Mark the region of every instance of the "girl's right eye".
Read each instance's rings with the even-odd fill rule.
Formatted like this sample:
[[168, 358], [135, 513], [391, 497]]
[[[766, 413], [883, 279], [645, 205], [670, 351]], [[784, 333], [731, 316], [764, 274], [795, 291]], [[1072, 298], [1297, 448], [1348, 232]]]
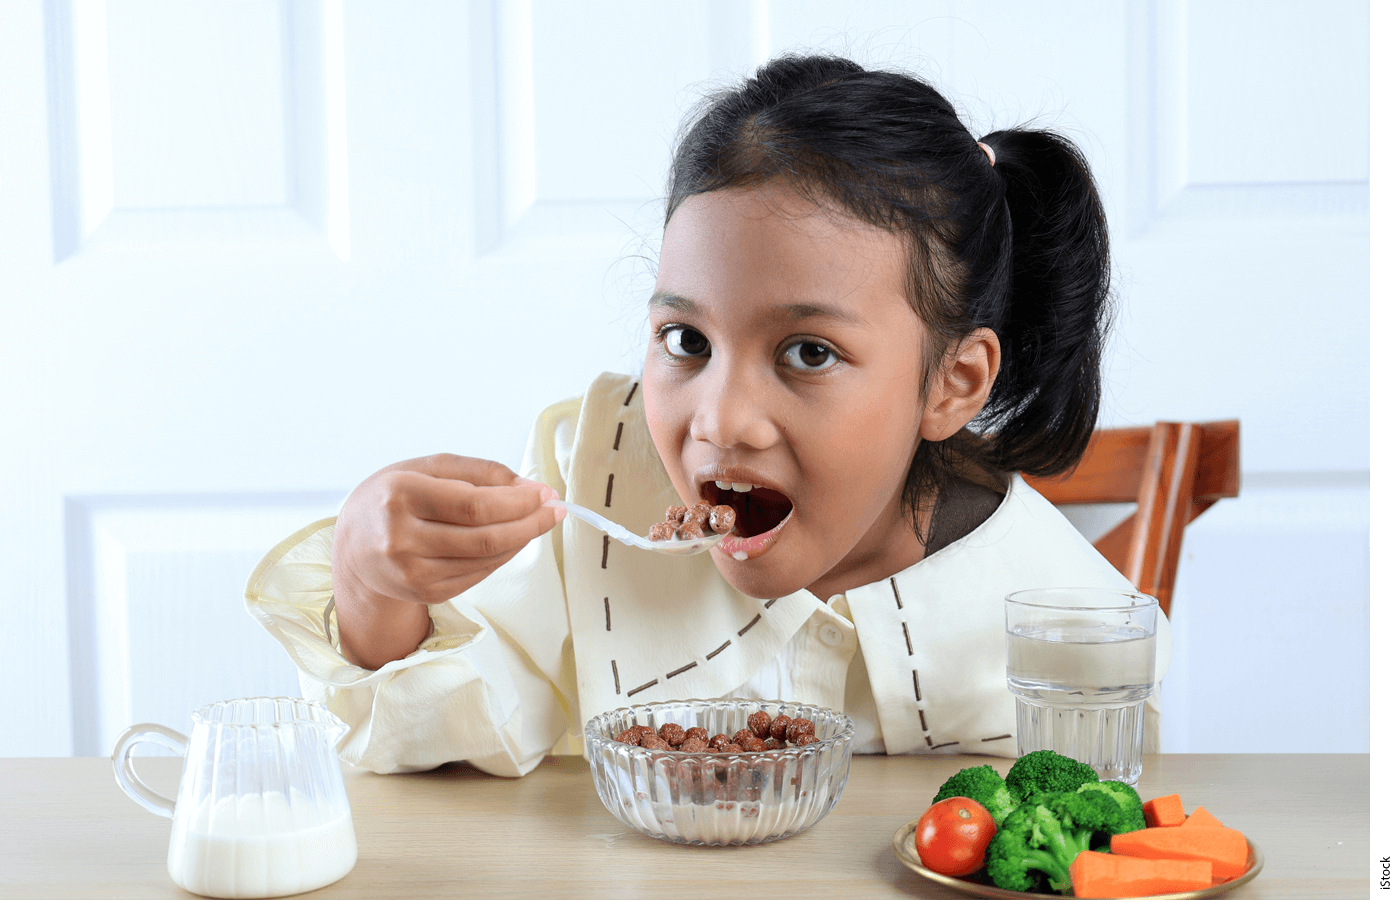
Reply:
[[682, 358], [702, 356], [709, 353], [709, 342], [702, 333], [690, 327], [677, 325], [663, 327], [661, 338], [666, 351], [674, 357]]

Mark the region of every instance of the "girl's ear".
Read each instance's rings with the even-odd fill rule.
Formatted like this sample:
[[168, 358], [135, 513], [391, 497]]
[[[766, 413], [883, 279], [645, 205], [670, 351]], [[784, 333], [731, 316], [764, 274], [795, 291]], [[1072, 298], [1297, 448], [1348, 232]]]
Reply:
[[984, 327], [973, 331], [949, 353], [933, 376], [919, 436], [928, 441], [942, 441], [954, 435], [968, 424], [984, 407], [999, 368], [1001, 352], [998, 338], [992, 330]]

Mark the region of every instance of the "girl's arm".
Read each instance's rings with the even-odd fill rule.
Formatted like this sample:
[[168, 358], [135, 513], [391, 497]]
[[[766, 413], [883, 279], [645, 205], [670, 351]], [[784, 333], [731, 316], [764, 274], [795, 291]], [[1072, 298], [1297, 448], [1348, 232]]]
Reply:
[[505, 465], [485, 460], [441, 454], [394, 464], [374, 474], [352, 492], [337, 519], [332, 550], [332, 578], [342, 653], [354, 664], [372, 670], [413, 653], [431, 632], [428, 605], [444, 603], [486, 578], [533, 539], [549, 531], [564, 516], [564, 511], [542, 506], [544, 500], [558, 496], [553, 488], [520, 478]]

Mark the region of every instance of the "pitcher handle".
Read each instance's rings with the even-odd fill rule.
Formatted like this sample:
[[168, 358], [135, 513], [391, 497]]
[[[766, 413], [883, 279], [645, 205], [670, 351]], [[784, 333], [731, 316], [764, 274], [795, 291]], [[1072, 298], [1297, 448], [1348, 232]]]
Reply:
[[159, 724], [139, 724], [129, 728], [118, 738], [112, 757], [116, 781], [129, 797], [152, 813], [168, 818], [174, 817], [175, 801], [159, 793], [147, 785], [136, 773], [131, 755], [136, 746], [141, 743], [152, 743], [166, 748], [181, 756], [185, 756], [189, 741], [186, 735]]

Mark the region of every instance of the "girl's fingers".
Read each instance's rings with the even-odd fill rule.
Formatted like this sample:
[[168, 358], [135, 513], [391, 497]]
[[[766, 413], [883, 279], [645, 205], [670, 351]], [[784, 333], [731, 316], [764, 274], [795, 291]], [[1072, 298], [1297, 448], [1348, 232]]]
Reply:
[[483, 486], [508, 486], [517, 482], [518, 476], [508, 467], [496, 461], [443, 453], [406, 461], [390, 468], [415, 471], [437, 478], [463, 482]]
[[505, 485], [480, 485], [458, 480], [441, 478], [418, 472], [404, 472], [395, 476], [402, 489], [408, 511], [418, 519], [465, 526], [480, 526], [520, 520], [539, 510], [544, 498], [558, 496], [550, 487], [532, 482], [517, 481], [516, 476], [510, 475], [512, 482]]
[[511, 558], [515, 554], [507, 553], [486, 559], [440, 559], [416, 558], [399, 573], [403, 579], [394, 596], [413, 602], [435, 604], [450, 600], [471, 586], [483, 580]]
[[550, 530], [557, 522], [557, 509], [550, 507], [540, 507], [537, 494], [536, 507], [533, 513], [517, 519], [478, 526], [465, 526], [436, 521], [421, 521], [415, 531], [415, 540], [422, 556], [436, 559], [472, 562], [513, 555], [531, 541]]

